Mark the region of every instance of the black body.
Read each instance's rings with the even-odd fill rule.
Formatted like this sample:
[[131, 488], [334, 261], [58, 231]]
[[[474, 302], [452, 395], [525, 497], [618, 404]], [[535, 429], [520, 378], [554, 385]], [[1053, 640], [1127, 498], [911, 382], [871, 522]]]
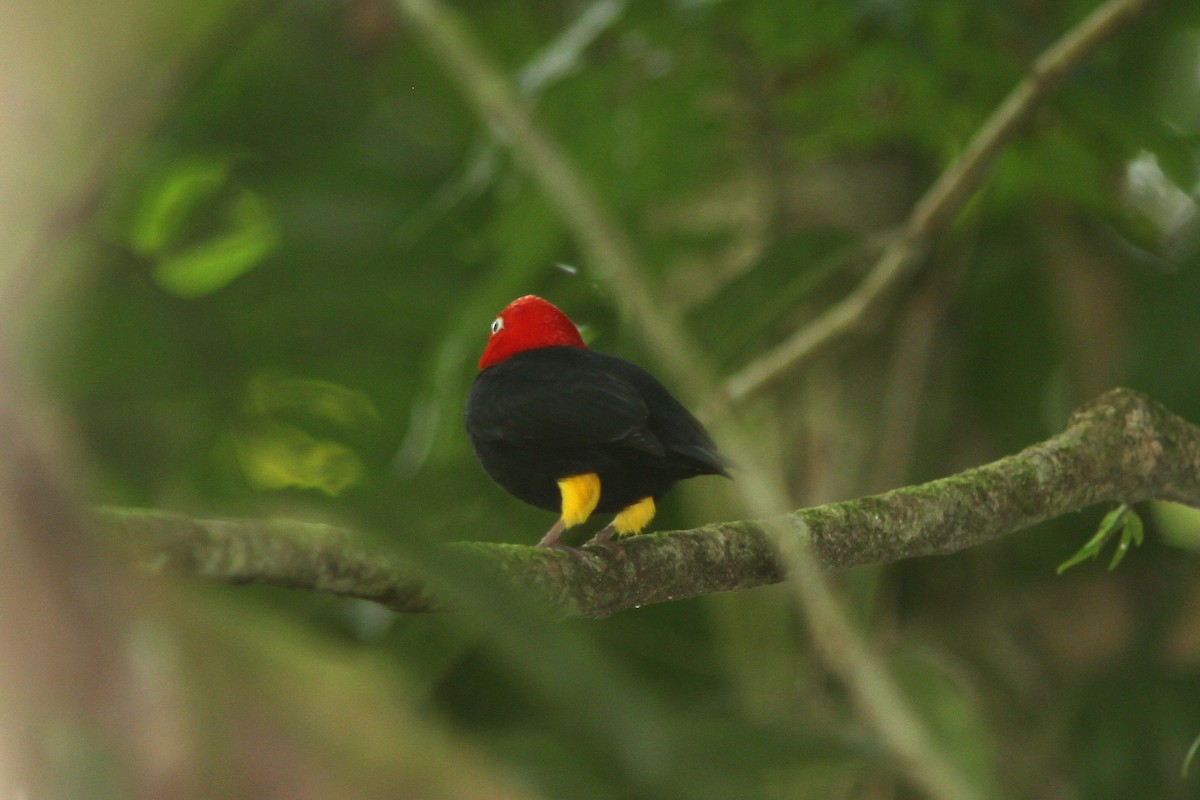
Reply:
[[646, 497], [659, 498], [678, 480], [705, 474], [726, 475], [729, 462], [722, 456], [701, 424], [650, 374], [624, 359], [576, 347], [546, 347], [521, 352], [480, 372], [472, 385], [465, 407], [466, 428], [478, 458], [488, 475], [500, 486], [526, 503], [551, 511], [560, 512], [561, 499], [557, 479], [585, 473], [598, 473], [602, 492], [596, 511], [614, 513]]

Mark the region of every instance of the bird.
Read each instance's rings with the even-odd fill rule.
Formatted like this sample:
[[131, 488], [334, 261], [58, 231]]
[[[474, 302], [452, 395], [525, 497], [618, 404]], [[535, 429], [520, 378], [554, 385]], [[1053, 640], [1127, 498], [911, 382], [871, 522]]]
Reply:
[[658, 501], [677, 481], [703, 475], [729, 476], [730, 462], [719, 450], [702, 424], [650, 373], [627, 360], [587, 348], [577, 328], [565, 313], [543, 298], [531, 294], [512, 301], [494, 320], [463, 410], [465, 426], [475, 454], [487, 475], [506, 492], [533, 506], [558, 513], [558, 519], [537, 546], [577, 552], [559, 540], [565, 530], [584, 523], [593, 513], [612, 513], [616, 516], [588, 544], [641, 532], [654, 518]]

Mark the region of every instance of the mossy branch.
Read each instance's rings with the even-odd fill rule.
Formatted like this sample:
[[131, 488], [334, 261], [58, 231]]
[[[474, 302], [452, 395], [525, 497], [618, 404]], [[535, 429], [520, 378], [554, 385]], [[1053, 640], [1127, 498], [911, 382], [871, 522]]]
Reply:
[[[1135, 502], [1156, 498], [1200, 507], [1200, 429], [1137, 392], [1116, 388], [1074, 414], [1064, 432], [998, 461], [935, 481], [864, 498], [797, 510], [774, 520], [724, 522], [691, 530], [655, 533], [631, 538], [617, 547], [588, 548], [582, 560], [524, 545], [457, 543], [450, 546], [457, 555], [492, 569], [514, 584], [527, 587], [568, 615], [601, 616], [647, 604], [754, 587], [783, 580], [784, 570], [766, 527], [782, 528], [806, 545], [825, 568], [837, 569], [959, 551], [1101, 502]], [[448, 608], [453, 600], [438, 594], [410, 560], [363, 546], [363, 538], [346, 529], [298, 521], [198, 520], [176, 514], [106, 507], [95, 512], [100, 528], [132, 549], [140, 565], [233, 583], [251, 582], [306, 589], [378, 602], [398, 612], [422, 612]]]

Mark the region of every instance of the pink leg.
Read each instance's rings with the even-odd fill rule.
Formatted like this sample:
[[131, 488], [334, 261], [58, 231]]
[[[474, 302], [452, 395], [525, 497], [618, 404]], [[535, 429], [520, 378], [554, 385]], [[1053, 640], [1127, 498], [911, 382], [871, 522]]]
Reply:
[[537, 545], [540, 548], [555, 550], [562, 552], [566, 554], [576, 561], [581, 563], [585, 561], [585, 556], [582, 551], [576, 548], [560, 542], [559, 538], [566, 527], [564, 522], [561, 518], [546, 534]]
[[547, 532], [539, 542], [537, 546], [543, 548], [561, 548], [566, 546], [560, 544], [559, 540], [562, 533], [565, 528], [564, 520], [560, 518]]

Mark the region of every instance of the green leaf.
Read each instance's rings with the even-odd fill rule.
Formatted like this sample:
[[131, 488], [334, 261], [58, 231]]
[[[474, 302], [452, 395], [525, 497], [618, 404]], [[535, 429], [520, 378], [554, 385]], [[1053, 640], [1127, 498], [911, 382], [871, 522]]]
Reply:
[[163, 289], [181, 298], [192, 299], [213, 293], [256, 266], [274, 251], [280, 240], [280, 231], [266, 203], [250, 191], [243, 189], [229, 204], [230, 223], [227, 229], [205, 241], [194, 242], [189, 248], [163, 255], [153, 270], [153, 278]]
[[144, 193], [140, 206], [133, 217], [128, 235], [129, 246], [134, 252], [144, 256], [161, 256], [177, 244], [188, 219], [206, 202], [214, 198], [227, 182], [232, 164], [226, 159], [193, 157], [185, 160], [160, 174]]
[[281, 239], [280, 228], [269, 205], [258, 194], [231, 181], [233, 165], [230, 157], [192, 157], [182, 159], [159, 172], [143, 193], [129, 223], [126, 241], [133, 252], [153, 261], [153, 279], [163, 290], [187, 300], [211, 294], [260, 264], [275, 250]]
[[1125, 555], [1128, 550], [1130, 541], [1128, 537], [1123, 534], [1114, 552], [1108, 568], [1111, 571], [1115, 569], [1118, 564], [1122, 561]]
[[1115, 569], [1125, 556], [1132, 545], [1140, 546], [1144, 538], [1144, 526], [1139, 515], [1126, 504], [1122, 504], [1107, 514], [1102, 520], [1097, 531], [1085, 545], [1057, 568], [1056, 572], [1061, 575], [1064, 571], [1087, 559], [1097, 557], [1112, 536], [1120, 529], [1120, 538], [1109, 565], [1109, 570]]
[[1066, 570], [1089, 558], [1095, 558], [1116, 530], [1128, 508], [1127, 504], [1122, 504], [1105, 515], [1101, 522], [1098, 530], [1087, 543], [1071, 557], [1060, 565], [1055, 572], [1060, 575]]
[[1127, 511], [1123, 519], [1121, 538], [1109, 566], [1110, 571], [1116, 567], [1124, 557], [1131, 545], [1140, 545], [1143, 540], [1144, 529], [1140, 516], [1124, 505]]

